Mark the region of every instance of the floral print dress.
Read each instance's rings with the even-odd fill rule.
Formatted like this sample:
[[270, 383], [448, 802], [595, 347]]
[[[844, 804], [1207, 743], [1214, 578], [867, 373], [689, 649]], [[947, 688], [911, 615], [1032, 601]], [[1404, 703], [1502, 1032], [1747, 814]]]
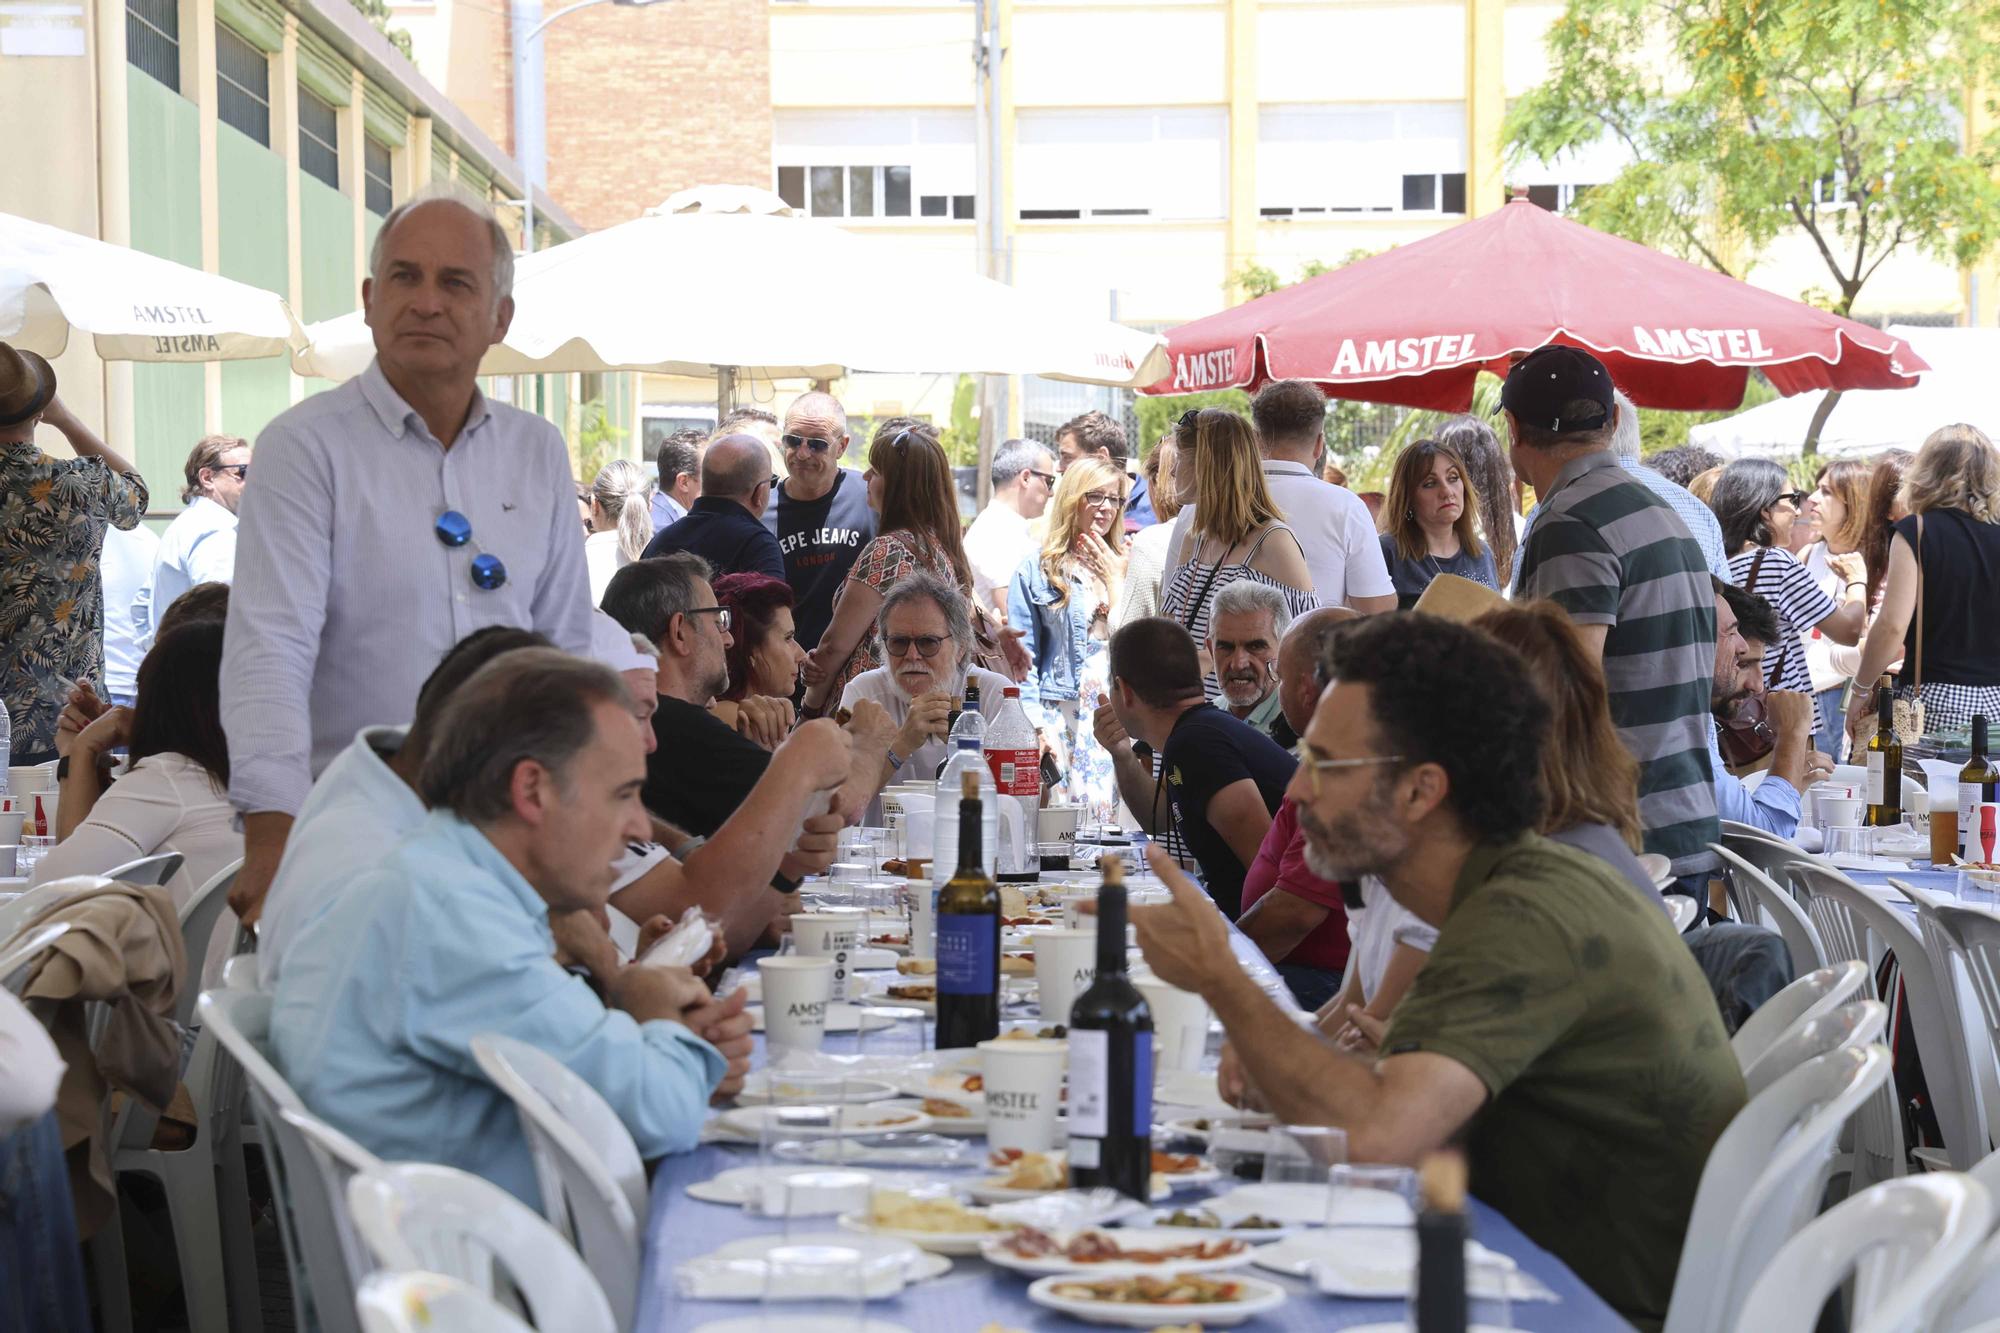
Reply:
[[[956, 585], [958, 581], [947, 552], [931, 536], [914, 530], [898, 530], [879, 535], [862, 548], [833, 602], [832, 612], [835, 619], [850, 586], [858, 582], [883, 595], [893, 583], [915, 570], [924, 570]], [[838, 702], [849, 680], [882, 664], [881, 647], [873, 620], [841, 669], [834, 676], [826, 699]]]

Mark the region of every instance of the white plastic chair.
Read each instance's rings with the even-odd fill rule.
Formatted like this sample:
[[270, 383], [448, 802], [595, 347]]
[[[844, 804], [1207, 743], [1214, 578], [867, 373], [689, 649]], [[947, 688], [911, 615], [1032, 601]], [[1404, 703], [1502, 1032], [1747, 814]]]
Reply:
[[[1984, 1016], [1977, 983], [1971, 976], [1973, 961], [1956, 928], [1942, 920], [1942, 911], [1963, 912], [1953, 898], [1936, 896], [1906, 881], [1890, 878], [1889, 885], [1915, 905], [1919, 930], [1938, 981], [1946, 1021], [1955, 1038], [1951, 1050], [1961, 1085], [1961, 1111], [1969, 1126], [1966, 1169], [1989, 1154], [1995, 1141], [2000, 1139], [2000, 1066], [1996, 1066], [1994, 1030]], [[1954, 923], [1977, 918], [1977, 912], [1953, 917]]]
[[[2000, 1333], [2000, 1233], [1990, 1237], [1963, 1267], [1936, 1307], [1936, 1317], [1929, 1333]], [[1996, 1206], [1995, 1226], [2000, 1226], [2000, 1151], [1989, 1155], [1967, 1175], [1986, 1189]]]
[[[317, 1327], [328, 1333], [358, 1333], [359, 1326], [350, 1293], [372, 1267], [346, 1213], [343, 1174], [328, 1154], [299, 1130], [300, 1118], [311, 1119], [307, 1108], [271, 1062], [268, 1051], [271, 996], [241, 989], [217, 989], [202, 993], [197, 1010], [204, 1026], [247, 1077], [249, 1098], [263, 1136], [266, 1167], [279, 1198], [289, 1206], [276, 1209], [292, 1281], [297, 1324], [302, 1329]], [[375, 1166], [375, 1159], [357, 1146], [351, 1150], [354, 1160]]]
[[1853, 1333], [1913, 1333], [1931, 1328], [1931, 1317], [1958, 1271], [1986, 1238], [1994, 1213], [1989, 1192], [1968, 1176], [1947, 1173], [1918, 1176], [1876, 1185], [1826, 1212], [1785, 1243], [1753, 1287], [1734, 1326], [1738, 1333], [1812, 1333], [1825, 1300], [1852, 1275], [1855, 1279], [1849, 1326]]
[[620, 1329], [630, 1329], [636, 1308], [642, 1250], [642, 1227], [650, 1199], [643, 1162], [631, 1136], [616, 1113], [595, 1090], [545, 1051], [504, 1035], [489, 1033], [474, 1037], [470, 1048], [482, 1071], [515, 1102], [534, 1162], [545, 1216], [560, 1232], [571, 1237], [609, 1299]]
[[259, 992], [257, 959], [254, 953], [236, 953], [224, 963], [220, 976], [220, 986], [225, 989], [252, 992]]
[[398, 1270], [422, 1269], [456, 1277], [491, 1296], [495, 1265], [525, 1300], [535, 1327], [547, 1333], [616, 1333], [617, 1325], [604, 1292], [580, 1257], [547, 1222], [505, 1191], [479, 1177], [441, 1165], [387, 1164], [355, 1175], [347, 1190], [355, 1226], [381, 1267]]
[[1787, 887], [1781, 874], [1773, 874], [1726, 845], [1710, 845], [1724, 859], [1726, 875], [1748, 894], [1750, 905], [1749, 924], [1766, 924], [1777, 931], [1785, 943], [1792, 962], [1794, 977], [1801, 977], [1828, 964], [1829, 960], [1815, 928]]
[[1743, 1108], [1719, 1136], [1704, 1167], [1691, 1212], [1663, 1333], [1705, 1333], [1735, 1326], [1737, 1312], [1750, 1287], [1777, 1249], [1813, 1216], [1821, 1192], [1822, 1170], [1845, 1120], [1889, 1078], [1891, 1061], [1885, 1047], [1840, 1049], [1815, 1058], [1781, 1077]]
[[0, 947], [0, 987], [18, 996], [26, 984], [33, 965], [37, 958], [71, 928], [67, 922], [51, 922], [29, 928]]
[[446, 1275], [424, 1272], [377, 1272], [364, 1279], [355, 1297], [363, 1333], [534, 1333], [528, 1325], [474, 1288]]
[[168, 852], [140, 858], [123, 864], [105, 873], [104, 877], [111, 880], [141, 886], [164, 886], [178, 874], [184, 864], [184, 858], [180, 853]]
[[57, 901], [71, 894], [100, 887], [112, 882], [99, 876], [72, 876], [32, 886], [0, 908], [0, 939], [10, 938], [26, 924], [40, 916]]
[[1743, 1072], [1749, 1096], [1754, 1099], [1782, 1075], [1816, 1057], [1833, 1050], [1876, 1043], [1882, 1040], [1887, 1018], [1887, 1007], [1876, 1000], [1861, 1000], [1793, 1025]]
[[1912, 1154], [1929, 1165], [1965, 1170], [1985, 1154], [1974, 1146], [1985, 1142], [1987, 1131], [1978, 1103], [1977, 1088], [1968, 1078], [1969, 1061], [1955, 1010], [1915, 921], [1890, 904], [1885, 893], [1858, 886], [1837, 871], [1803, 862], [1794, 867], [1794, 880], [1809, 896], [1809, 910], [1832, 954], [1868, 959], [1878, 956], [1869, 946], [1870, 937], [1896, 956], [1915, 1039], [1945, 1146], [1943, 1152], [1920, 1148]]
[[1677, 931], [1684, 933], [1694, 923], [1700, 912], [1700, 905], [1691, 897], [1686, 894], [1663, 894], [1663, 900]]
[[1851, 961], [1836, 963], [1800, 976], [1752, 1013], [1730, 1041], [1741, 1067], [1747, 1070], [1782, 1035], [1796, 1025], [1839, 1008], [1865, 992], [1869, 981], [1866, 964]]

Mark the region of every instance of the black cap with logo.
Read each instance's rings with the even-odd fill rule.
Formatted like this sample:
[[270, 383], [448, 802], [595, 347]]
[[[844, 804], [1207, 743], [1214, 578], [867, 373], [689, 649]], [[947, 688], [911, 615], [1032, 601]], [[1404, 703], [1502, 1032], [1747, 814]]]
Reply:
[[1521, 422], [1542, 431], [1556, 434], [1597, 430], [1609, 424], [1612, 413], [1614, 385], [1603, 363], [1585, 350], [1565, 345], [1546, 345], [1528, 354], [1512, 367], [1502, 387], [1501, 405]]

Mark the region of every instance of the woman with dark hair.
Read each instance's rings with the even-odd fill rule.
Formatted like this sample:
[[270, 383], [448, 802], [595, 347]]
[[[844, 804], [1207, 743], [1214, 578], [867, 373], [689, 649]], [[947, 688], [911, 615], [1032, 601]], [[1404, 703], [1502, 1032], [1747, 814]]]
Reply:
[[1495, 569], [1501, 577], [1510, 577], [1516, 552], [1518, 509], [1513, 505], [1518, 488], [1504, 448], [1492, 428], [1478, 418], [1467, 415], [1454, 418], [1439, 429], [1435, 437], [1440, 444], [1459, 455], [1469, 485], [1478, 498], [1478, 520]]
[[1916, 455], [1910, 450], [1891, 448], [1877, 456], [1866, 485], [1866, 518], [1859, 534], [1858, 549], [1864, 561], [1866, 592], [1872, 606], [1879, 601], [1888, 571], [1894, 524], [1908, 514], [1902, 495], [1903, 477]]
[[969, 562], [965, 556], [952, 472], [933, 426], [898, 416], [881, 423], [872, 439], [865, 473], [868, 504], [878, 517], [878, 535], [863, 548], [834, 598], [831, 623], [805, 665], [807, 714], [818, 715], [829, 699], [838, 700], [849, 680], [882, 664], [875, 622], [885, 589], [912, 570], [925, 570], [956, 584], [969, 597], [972, 584]]
[[[219, 620], [195, 620], [173, 626], [162, 633], [139, 667], [137, 705], [109, 709], [70, 739], [60, 767], [58, 843], [35, 867], [36, 883], [73, 875], [98, 875], [134, 859], [175, 851], [186, 859], [182, 869], [166, 886], [178, 906], [184, 906], [195, 890], [244, 854], [227, 795], [230, 762], [220, 712], [219, 676], [225, 625]], [[129, 749], [130, 770], [107, 788], [104, 773], [113, 749]]]
[[723, 575], [712, 584], [718, 604], [731, 612], [730, 645], [725, 651], [729, 682], [719, 700], [740, 702], [747, 694], [791, 699], [796, 691], [799, 671], [807, 655], [797, 642], [792, 610], [796, 597], [788, 583], [764, 574], [749, 572]]
[[1795, 488], [1783, 466], [1766, 459], [1746, 458], [1730, 462], [1723, 470], [1708, 503], [1719, 519], [1732, 582], [1769, 602], [1780, 616], [1779, 642], [1766, 646], [1761, 672], [1766, 687], [1811, 694], [1811, 679], [1799, 635], [1814, 628], [1837, 644], [1857, 643], [1866, 624], [1866, 598], [1853, 594], [1838, 602], [1821, 589], [1807, 570], [1786, 547], [1807, 495]]
[[1398, 609], [1410, 610], [1436, 575], [1450, 573], [1498, 590], [1494, 552], [1480, 543], [1463, 460], [1454, 449], [1436, 440], [1424, 439], [1409, 444], [1396, 459], [1381, 522], [1381, 549], [1398, 597]]
[[[1842, 459], [1821, 467], [1809, 506], [1816, 514], [1821, 538], [1800, 557], [1827, 595], [1838, 599], [1856, 588], [1866, 592], [1865, 562], [1858, 552], [1867, 521], [1867, 490], [1872, 468], [1862, 460]], [[1815, 735], [1815, 748], [1830, 755], [1840, 752], [1841, 697], [1859, 660], [1859, 648], [1836, 644], [1818, 631], [1809, 631], [1803, 639], [1808, 669], [1817, 704], [1819, 725]]]

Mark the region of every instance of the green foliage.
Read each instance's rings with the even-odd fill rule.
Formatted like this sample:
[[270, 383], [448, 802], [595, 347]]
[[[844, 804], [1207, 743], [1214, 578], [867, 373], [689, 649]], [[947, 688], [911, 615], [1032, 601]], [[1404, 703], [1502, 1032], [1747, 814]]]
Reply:
[[385, 0], [350, 0], [354, 7], [407, 59], [414, 59], [412, 39], [406, 31], [389, 27], [391, 13]]
[[1167, 433], [1185, 412], [1207, 408], [1224, 408], [1248, 416], [1250, 400], [1249, 395], [1239, 390], [1221, 390], [1199, 393], [1168, 396], [1138, 395], [1135, 404], [1138, 426], [1138, 438], [1133, 443], [1138, 454], [1143, 457], [1163, 435]]
[[1329, 262], [1313, 259], [1303, 265], [1297, 278], [1288, 283], [1272, 268], [1253, 262], [1245, 263], [1233, 276], [1234, 284], [1246, 300], [1268, 295], [1295, 282], [1302, 282], [1338, 269], [1381, 252], [1360, 248], [1349, 250], [1340, 260]]
[[979, 427], [973, 411], [978, 393], [973, 376], [961, 374], [955, 384], [949, 423], [940, 433], [940, 443], [953, 466], [975, 465], [978, 461]]
[[587, 484], [593, 479], [606, 463], [621, 455], [620, 444], [628, 432], [610, 422], [606, 403], [600, 398], [593, 398], [579, 405], [579, 429], [570, 449], [575, 475]]

